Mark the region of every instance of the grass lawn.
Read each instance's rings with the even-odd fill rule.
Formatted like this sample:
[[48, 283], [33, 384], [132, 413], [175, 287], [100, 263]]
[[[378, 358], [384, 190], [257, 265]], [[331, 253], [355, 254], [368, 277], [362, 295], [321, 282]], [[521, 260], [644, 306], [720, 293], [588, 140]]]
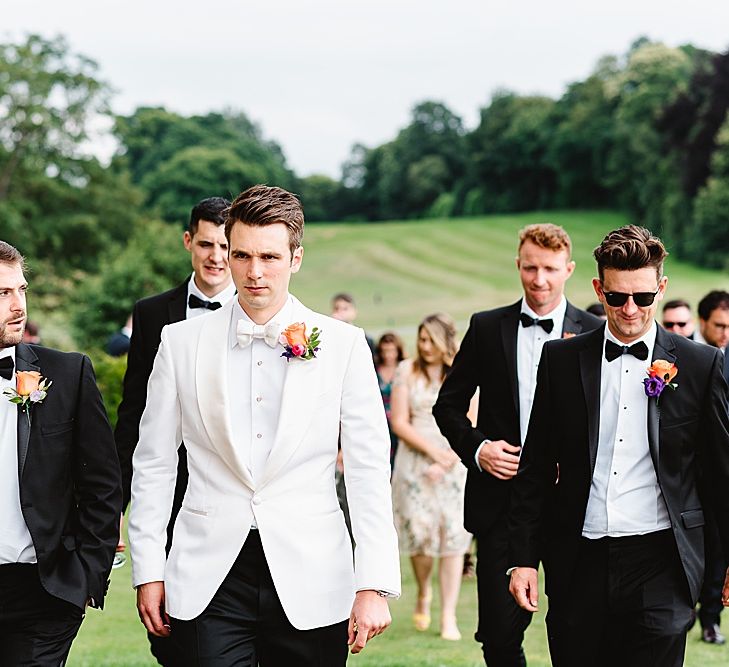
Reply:
[[[433, 606], [433, 624], [430, 631], [423, 633], [414, 631], [410, 620], [415, 597], [415, 587], [408, 559], [402, 560], [403, 592], [401, 599], [391, 602], [393, 624], [383, 635], [373, 640], [361, 654], [349, 658], [348, 664], [357, 667], [483, 667], [480, 648], [472, 638], [477, 616], [475, 579], [464, 580], [458, 611], [459, 625], [464, 638], [459, 642], [442, 641], [438, 635], [438, 596], [435, 592]], [[137, 616], [134, 604], [135, 597], [130, 582], [130, 566], [128, 562], [121, 568], [112, 572], [112, 581], [104, 612], [90, 610], [72, 649], [68, 663], [69, 667], [150, 667], [157, 664], [149, 653], [145, 632]], [[689, 634], [686, 666], [691, 667], [704, 667], [725, 666], [729, 661], [729, 646], [717, 647], [700, 642], [698, 628]], [[526, 648], [529, 667], [549, 667], [549, 661], [544, 624], [544, 599], [542, 609], [535, 617], [527, 633]]]

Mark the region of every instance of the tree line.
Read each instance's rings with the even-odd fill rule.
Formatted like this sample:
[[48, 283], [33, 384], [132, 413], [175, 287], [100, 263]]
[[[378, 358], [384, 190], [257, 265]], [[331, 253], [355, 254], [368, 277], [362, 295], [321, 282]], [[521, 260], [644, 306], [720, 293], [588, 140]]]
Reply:
[[[714, 53], [687, 45], [675, 49], [641, 37], [623, 54], [602, 57], [587, 78], [569, 85], [559, 99], [497, 90], [481, 110], [477, 126], [471, 129], [443, 103], [429, 99], [414, 106], [409, 123], [390, 141], [376, 147], [354, 145], [338, 180], [321, 175], [298, 176], [287, 165], [284, 153], [243, 111], [227, 109], [189, 117], [161, 107], [140, 107], [127, 116], [111, 112], [112, 88], [100, 79], [96, 62], [73, 51], [65, 39], [30, 35], [20, 42], [0, 44], [0, 236], [18, 246], [32, 260], [34, 289], [47, 312], [69, 303], [74, 337], [80, 345], [96, 344], [121, 324], [136, 298], [167, 287], [189, 271], [188, 259], [179, 250], [179, 235], [193, 204], [207, 195], [233, 196], [249, 185], [263, 181], [299, 192], [309, 221], [335, 222], [465, 216], [533, 210], [615, 208], [623, 211], [662, 235], [676, 255], [706, 266], [726, 268], [729, 240], [729, 53]], [[116, 147], [108, 163], [97, 158], [96, 143], [113, 137]]]

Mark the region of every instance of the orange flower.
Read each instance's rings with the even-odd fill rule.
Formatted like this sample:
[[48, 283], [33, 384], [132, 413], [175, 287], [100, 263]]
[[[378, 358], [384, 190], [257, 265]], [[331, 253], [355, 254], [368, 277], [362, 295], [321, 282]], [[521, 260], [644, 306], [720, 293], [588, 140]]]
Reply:
[[34, 391], [38, 391], [41, 378], [40, 372], [36, 371], [16, 371], [17, 382], [16, 391], [21, 397], [29, 396]]
[[563, 335], [563, 339], [568, 339], [576, 336], [577, 335], [573, 332], [565, 332]]
[[658, 377], [667, 383], [670, 383], [677, 374], [678, 370], [674, 364], [665, 360], [656, 359], [649, 368], [648, 371], [649, 376], [654, 377]]
[[308, 341], [306, 334], [306, 325], [302, 322], [292, 324], [285, 329], [282, 334], [289, 346], [293, 348], [297, 345], [301, 345], [305, 348], [307, 347]]

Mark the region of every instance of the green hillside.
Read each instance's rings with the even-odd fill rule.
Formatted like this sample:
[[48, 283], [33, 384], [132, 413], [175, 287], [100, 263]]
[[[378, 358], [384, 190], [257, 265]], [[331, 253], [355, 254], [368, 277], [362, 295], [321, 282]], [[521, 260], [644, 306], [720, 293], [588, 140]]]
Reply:
[[[527, 224], [546, 221], [562, 225], [571, 236], [577, 268], [567, 287], [567, 295], [576, 304], [583, 307], [596, 300], [590, 281], [596, 272], [591, 252], [609, 230], [628, 223], [627, 217], [613, 212], [552, 212], [470, 218], [360, 224], [308, 225], [304, 238], [305, 254], [302, 270], [292, 280], [291, 291], [313, 309], [328, 313], [331, 294], [345, 290], [355, 295], [359, 310], [358, 324], [375, 334], [392, 327], [408, 337], [423, 316], [436, 311], [444, 311], [454, 317], [463, 332], [471, 312], [509, 303], [520, 296], [520, 286], [514, 262], [518, 230]], [[714, 288], [729, 288], [729, 274], [694, 267], [669, 258], [665, 269], [669, 279], [668, 298], [682, 296], [695, 305], [703, 294]]]

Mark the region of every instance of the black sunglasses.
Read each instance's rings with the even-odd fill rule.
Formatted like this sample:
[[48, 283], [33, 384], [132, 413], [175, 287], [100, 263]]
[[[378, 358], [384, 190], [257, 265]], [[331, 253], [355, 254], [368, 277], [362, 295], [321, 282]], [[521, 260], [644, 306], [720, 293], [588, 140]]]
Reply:
[[630, 294], [619, 292], [603, 292], [607, 304], [612, 307], [623, 307], [631, 295], [635, 304], [637, 307], [647, 307], [653, 304], [655, 297], [658, 293], [659, 289], [654, 292], [638, 292]]
[[678, 321], [676, 322], [668, 321], [664, 321], [663, 324], [664, 328], [668, 329], [672, 329], [676, 327], [681, 328], [686, 327], [688, 323], [689, 322], [682, 322]]

